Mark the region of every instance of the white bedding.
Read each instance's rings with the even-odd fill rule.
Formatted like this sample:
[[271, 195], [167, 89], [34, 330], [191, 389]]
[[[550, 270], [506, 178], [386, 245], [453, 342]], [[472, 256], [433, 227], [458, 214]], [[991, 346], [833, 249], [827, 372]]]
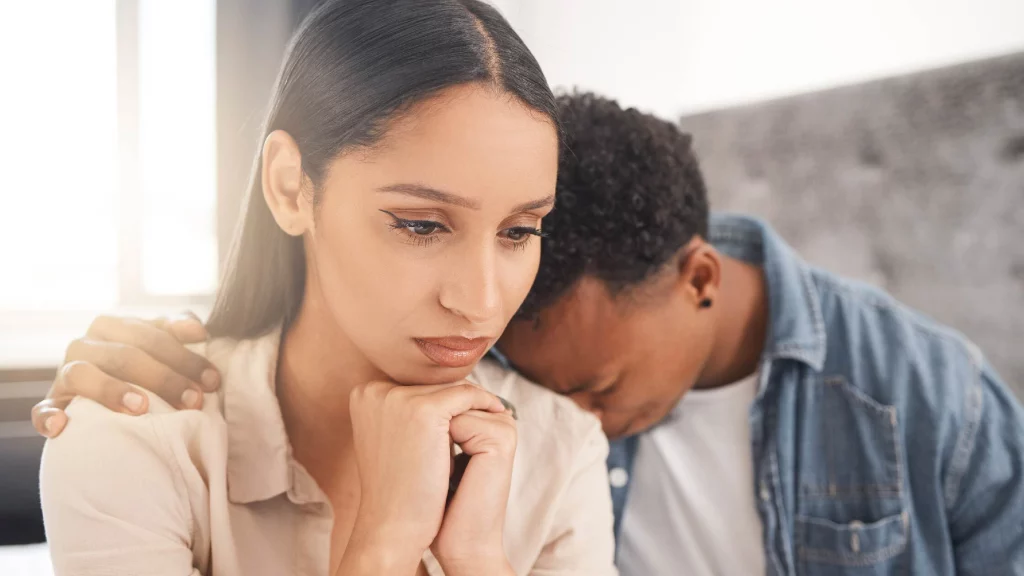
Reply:
[[53, 576], [48, 548], [46, 544], [34, 544], [21, 546], [0, 546], [0, 575], [7, 576]]

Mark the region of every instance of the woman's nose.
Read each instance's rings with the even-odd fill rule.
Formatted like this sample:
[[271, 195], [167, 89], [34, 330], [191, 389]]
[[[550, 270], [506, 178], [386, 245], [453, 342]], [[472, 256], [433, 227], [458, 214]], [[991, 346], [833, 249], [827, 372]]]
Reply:
[[490, 322], [501, 313], [502, 301], [494, 251], [490, 249], [483, 249], [471, 259], [462, 260], [457, 268], [453, 269], [442, 290], [440, 300], [443, 307], [475, 324], [484, 324]]

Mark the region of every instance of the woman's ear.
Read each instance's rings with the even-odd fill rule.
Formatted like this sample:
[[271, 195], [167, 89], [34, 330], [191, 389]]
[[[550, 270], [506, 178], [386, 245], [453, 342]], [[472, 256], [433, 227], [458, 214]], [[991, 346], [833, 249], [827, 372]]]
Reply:
[[681, 252], [682, 256], [678, 262], [679, 279], [679, 287], [688, 294], [688, 298], [696, 308], [711, 308], [718, 295], [721, 278], [721, 257], [713, 247], [701, 238], [694, 238]]
[[261, 182], [265, 199], [279, 227], [286, 233], [292, 236], [300, 236], [313, 229], [314, 224], [312, 198], [303, 192], [309, 190], [311, 183], [303, 172], [301, 154], [295, 141], [289, 134], [281, 130], [276, 130], [268, 135], [263, 145]]

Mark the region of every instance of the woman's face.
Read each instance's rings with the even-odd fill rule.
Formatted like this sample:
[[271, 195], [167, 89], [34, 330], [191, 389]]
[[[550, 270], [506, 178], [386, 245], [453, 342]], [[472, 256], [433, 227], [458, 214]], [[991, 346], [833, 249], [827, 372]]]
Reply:
[[553, 206], [557, 167], [557, 134], [549, 118], [488, 87], [463, 85], [417, 105], [393, 123], [378, 146], [342, 155], [329, 166], [314, 213], [313, 228], [305, 234], [308, 267], [306, 298], [314, 298], [345, 336], [372, 364], [397, 382], [424, 384], [453, 381], [465, 377], [502, 332], [531, 287], [539, 265], [541, 220]]

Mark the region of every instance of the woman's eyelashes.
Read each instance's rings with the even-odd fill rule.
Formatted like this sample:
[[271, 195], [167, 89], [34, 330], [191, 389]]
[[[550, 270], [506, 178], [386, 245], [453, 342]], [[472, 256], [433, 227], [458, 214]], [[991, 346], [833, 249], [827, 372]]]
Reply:
[[[451, 228], [440, 222], [432, 220], [403, 218], [387, 210], [380, 209], [380, 212], [384, 213], [391, 217], [392, 221], [388, 226], [404, 235], [406, 239], [420, 246], [428, 246], [440, 239], [441, 234], [448, 234], [452, 232]], [[524, 250], [533, 236], [541, 237], [545, 235], [541, 230], [532, 226], [520, 226], [507, 227], [498, 233], [503, 245], [513, 250]]]
[[389, 211], [381, 209], [380, 211], [389, 216], [394, 220], [388, 225], [393, 229], [406, 235], [407, 239], [421, 246], [428, 246], [439, 239], [440, 234], [451, 232], [450, 228], [439, 222], [430, 220], [410, 219], [402, 218]]
[[532, 237], [543, 237], [546, 235], [539, 229], [528, 226], [515, 226], [503, 230], [500, 234], [502, 238], [503, 242], [507, 243], [512, 250], [524, 250]]

